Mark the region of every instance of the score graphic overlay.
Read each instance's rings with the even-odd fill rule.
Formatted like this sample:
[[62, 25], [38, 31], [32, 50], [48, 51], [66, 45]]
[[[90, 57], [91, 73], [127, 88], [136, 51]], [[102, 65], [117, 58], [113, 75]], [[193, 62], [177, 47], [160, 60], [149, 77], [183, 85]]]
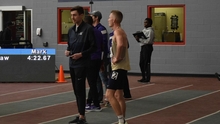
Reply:
[[0, 82], [55, 82], [55, 49], [45, 49], [38, 48], [34, 49], [0, 49]]

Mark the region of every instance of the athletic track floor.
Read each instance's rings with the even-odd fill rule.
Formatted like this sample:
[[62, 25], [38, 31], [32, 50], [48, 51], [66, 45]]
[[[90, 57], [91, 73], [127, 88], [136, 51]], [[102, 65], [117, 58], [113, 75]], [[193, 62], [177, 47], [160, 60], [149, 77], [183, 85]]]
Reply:
[[[220, 82], [214, 77], [205, 77], [161, 76], [152, 76], [151, 83], [147, 84], [138, 83], [137, 80], [140, 79], [140, 76], [129, 75], [129, 83], [132, 96], [132, 100], [126, 100], [127, 110], [126, 115], [126, 119], [129, 124], [220, 124]], [[73, 93], [70, 79], [66, 79], [67, 83], [0, 83], [0, 124], [68, 124], [68, 122], [75, 118], [78, 112], [77, 111], [75, 97]], [[86, 113], [86, 119], [89, 124], [116, 124], [117, 119], [111, 107], [103, 107], [102, 112], [90, 112]], [[87, 86], [87, 92], [88, 90], [88, 84]]]

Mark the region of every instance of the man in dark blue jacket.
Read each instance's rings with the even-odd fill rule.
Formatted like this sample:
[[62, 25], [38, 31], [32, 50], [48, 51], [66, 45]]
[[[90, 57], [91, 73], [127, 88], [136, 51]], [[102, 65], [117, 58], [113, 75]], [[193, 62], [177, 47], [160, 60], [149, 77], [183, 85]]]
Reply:
[[108, 48], [108, 35], [107, 30], [100, 22], [102, 18], [102, 15], [100, 11], [98, 11], [94, 10], [94, 11], [89, 13], [93, 19], [93, 26], [100, 31], [101, 31], [103, 38], [103, 45], [102, 50], [103, 52], [102, 63], [99, 75], [97, 82], [99, 97], [99, 101], [102, 102], [103, 102], [103, 91], [102, 82], [103, 82], [105, 86], [105, 88], [108, 82], [108, 77], [107, 68], [110, 64], [110, 60]]
[[68, 46], [66, 52], [65, 50], [65, 55], [69, 58], [70, 74], [72, 82], [74, 93], [76, 97], [76, 101], [78, 109], [79, 115], [73, 120], [69, 122], [69, 124], [73, 123], [82, 124], [87, 124], [85, 117], [85, 105], [86, 93], [85, 88], [86, 70], [88, 66], [90, 61], [90, 54], [96, 50], [95, 37], [93, 29], [93, 27], [83, 21], [84, 13], [84, 8], [80, 6], [76, 6], [71, 9], [71, 18], [75, 25], [69, 29], [68, 34]]
[[[90, 87], [87, 100], [86, 111], [100, 111], [102, 110], [99, 103], [98, 96], [97, 83], [97, 79], [99, 75], [99, 72], [101, 64], [102, 49], [103, 41], [102, 35], [100, 31], [94, 27], [95, 28], [93, 28], [96, 40], [96, 42], [97, 50], [91, 54], [91, 60], [89, 66], [87, 70], [87, 79]], [[92, 25], [93, 21], [92, 17], [90, 16], [85, 16], [84, 21], [89, 24]], [[93, 101], [93, 105], [92, 103]]]

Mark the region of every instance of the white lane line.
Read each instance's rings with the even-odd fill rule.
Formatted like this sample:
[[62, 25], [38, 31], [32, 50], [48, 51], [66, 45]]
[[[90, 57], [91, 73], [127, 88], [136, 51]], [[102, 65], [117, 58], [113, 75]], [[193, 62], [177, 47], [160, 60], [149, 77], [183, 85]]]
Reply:
[[[49, 121], [38, 123], [40, 124], [44, 124], [49, 123], [55, 121], [60, 120], [71, 117], [77, 116], [79, 114], [75, 114], [73, 115], [67, 116], [60, 118], [54, 119]], [[130, 88], [130, 90], [132, 90], [136, 89], [150, 86], [154, 85], [156, 84], [151, 83], [153, 84], [144, 85], [136, 87]], [[102, 107], [102, 109], [108, 108], [106, 107]], [[87, 111], [86, 113], [88, 113]]]
[[[12, 95], [13, 94], [21, 93], [33, 91], [39, 90], [52, 88], [57, 87], [65, 86], [68, 85], [72, 85], [72, 83], [68, 83], [68, 84], [59, 85], [46, 87], [39, 88], [27, 90], [20, 91], [7, 93], [3, 94], [0, 94], [0, 96]], [[135, 89], [147, 86], [153, 85], [155, 84], [148, 84], [150, 85], [145, 85], [137, 87], [131, 88], [130, 87], [130, 91], [131, 89]]]
[[[67, 91], [69, 92], [65, 92], [53, 94], [45, 96], [38, 97], [27, 99], [16, 101], [4, 103], [0, 104], [0, 105], [4, 105], [12, 103], [21, 102], [30, 100], [34, 99], [38, 99], [51, 96], [62, 94], [72, 92], [74, 91]], [[55, 104], [47, 106], [42, 107], [40, 108], [32, 109], [25, 111], [20, 112], [11, 114], [0, 116], [0, 118], [3, 117], [9, 116], [12, 115], [19, 114], [32, 111], [40, 109], [54, 106], [59, 105], [71, 103], [69, 102], [64, 102], [66, 103]], [[137, 87], [135, 88], [138, 88], [150, 86], [155, 85], [153, 84], [149, 85], [145, 85]], [[76, 100], [72, 101], [71, 102], [76, 102], [74, 101]], [[89, 89], [88, 87], [87, 89]], [[133, 89], [135, 89], [134, 87]]]
[[188, 85], [174, 89], [162, 92], [161, 92], [147, 96], [141, 97], [137, 99], [126, 101], [129, 102], [136, 101], [137, 100], [146, 98], [157, 95], [169, 92], [177, 90], [182, 89], [193, 86], [192, 84], [190, 85]]
[[[32, 98], [26, 99], [15, 101], [10, 102], [2, 103], [0, 105], [8, 104], [12, 103], [25, 101], [35, 99], [42, 98], [50, 96], [62, 94], [66, 93], [73, 92], [73, 90], [70, 91], [57, 93], [44, 96], [41, 96]], [[129, 89], [131, 90], [141, 88], [154, 85], [155, 84], [148, 84], [150, 85], [145, 85], [132, 88]], [[30, 90], [22, 91], [24, 92], [28, 92], [41, 89], [47, 89], [45, 88], [39, 88]], [[53, 86], [51, 87], [46, 87], [48, 88], [52, 88], [57, 86]], [[87, 90], [90, 88], [86, 88]], [[15, 95], [15, 92], [14, 93]]]
[[156, 84], [153, 83], [151, 84], [143, 85], [136, 87], [130, 88], [130, 90], [132, 90], [145, 87], [151, 86]]
[[46, 108], [55, 106], [60, 105], [71, 103], [77, 101], [75, 100], [67, 102], [64, 103], [60, 103], [47, 106], [41, 107], [34, 109], [32, 109], [25, 111], [14, 113], [1, 116], [0, 117], [0, 118], [14, 115], [19, 114], [25, 113], [26, 112], [30, 112], [36, 110], [38, 110]]
[[[155, 94], [149, 96], [143, 97], [133, 100], [126, 101], [126, 103], [132, 101], [136, 101], [137, 100], [146, 98], [152, 96], [164, 93], [169, 92], [176, 90], [181, 89], [192, 86], [194, 85], [188, 85], [186, 86], [185, 86], [178, 88], [163, 92]], [[75, 115], [66, 116], [64, 117], [55, 119], [48, 121], [40, 123], [40, 124], [44, 124], [59, 120], [71, 117], [78, 115], [79, 114], [75, 114]], [[141, 87], [151, 86], [155, 84], [150, 84], [148, 85], [138, 86]], [[104, 109], [108, 107], [106, 107], [101, 108]]]
[[56, 121], [67, 118], [73, 117], [79, 115], [77, 114], [73, 114], [75, 115], [66, 116], [61, 118], [54, 119], [54, 120], [47, 121], [40, 123], [37, 124], [44, 124], [49, 123], [55, 121]]
[[[68, 118], [73, 117], [78, 115], [80, 114], [75, 114], [73, 115], [67, 116], [60, 118], [54, 119], [52, 120], [39, 123], [37, 124], [44, 124], [56, 121]], [[85, 114], [88, 113], [90, 112], [85, 112]]]
[[13, 103], [26, 101], [30, 100], [43, 98], [46, 97], [58, 95], [72, 92], [74, 91], [66, 91], [68, 92], [64, 92], [52, 94], [44, 96], [37, 97], [26, 99], [15, 101], [4, 103], [0, 104], [1, 105], [3, 105]]
[[38, 90], [47, 89], [51, 88], [64, 86], [72, 84], [71, 85], [73, 84], [71, 83], [67, 84], [59, 85], [53, 86], [45, 87], [33, 89], [20, 91], [7, 93], [3, 94], [0, 94], [0, 96], [4, 96], [14, 94], [26, 92], [34, 91]]
[[[0, 116], [0, 118], [9, 116], [18, 114], [22, 114], [23, 113], [32, 111], [41, 109], [51, 107], [58, 105], [67, 104], [73, 102], [75, 102], [75, 100], [73, 101], [71, 101], [63, 103], [55, 104], [51, 105], [38, 108], [34, 109], [32, 109], [25, 111], [15, 113], [6, 115]], [[188, 85], [186, 86], [174, 89], [168, 91], [162, 92], [155, 94], [145, 97], [143, 97], [136, 99], [137, 100], [146, 98], [152, 96], [168, 92], [176, 90], [181, 89], [192, 86], [194, 85]], [[46, 96], [45, 96], [34, 98], [23, 100], [17, 101], [17, 102], [30, 100], [32, 99], [36, 99], [46, 97], [56, 95], [61, 94], [63, 93], [56, 93], [58, 94], [54, 94]], [[155, 84], [151, 84], [147, 85], [139, 86], [139, 88], [142, 87], [151, 86]], [[6, 104], [10, 104], [8, 103], [2, 103], [4, 104], [0, 104], [1, 105]], [[134, 100], [131, 100], [129, 101], [126, 102], [135, 101], [136, 100]], [[56, 120], [63, 119], [61, 118], [57, 118], [59, 119], [54, 119]], [[70, 116], [68, 116], [69, 117], [74, 116], [72, 115]], [[63, 117], [63, 118], [67, 118], [68, 117], [66, 116], [67, 117]], [[62, 92], [65, 93], [69, 93], [67, 92]], [[53, 121], [55, 120], [51, 120], [49, 121]], [[105, 108], [106, 107], [102, 108], [105, 109]], [[71, 92], [73, 91], [68, 91]], [[14, 103], [13, 101], [12, 103]], [[45, 123], [44, 121], [43, 123]]]
[[[158, 93], [143, 97], [133, 100], [128, 101], [125, 103], [135, 101], [146, 98], [161, 94], [173, 91], [177, 90], [182, 89], [193, 86], [193, 84], [189, 85], [188, 85], [181, 87], [166, 91]], [[130, 118], [126, 118], [126, 120], [134, 119], [135, 118], [146, 115], [153, 113], [158, 111], [163, 110], [167, 108], [169, 108], [169, 106], [161, 109], [159, 109], [148, 113], [137, 115], [139, 116], [134, 116]], [[115, 124], [118, 122], [115, 122], [111, 124]]]
[[220, 92], [220, 90], [216, 90], [218, 91], [211, 92], [207, 94], [202, 95], [197, 97], [192, 98], [178, 103], [165, 107], [161, 109], [160, 109], [147, 113], [136, 116], [130, 117], [132, 118], [128, 118], [125, 120], [129, 120], [132, 119], [146, 115], [147, 115], [160, 111], [173, 107], [177, 105], [191, 101], [202, 97], [210, 95], [215, 93]]
[[190, 124], [197, 121], [205, 118], [211, 116], [215, 114], [220, 113], [220, 110], [217, 111], [208, 115], [202, 117], [194, 120], [187, 123], [185, 124]]

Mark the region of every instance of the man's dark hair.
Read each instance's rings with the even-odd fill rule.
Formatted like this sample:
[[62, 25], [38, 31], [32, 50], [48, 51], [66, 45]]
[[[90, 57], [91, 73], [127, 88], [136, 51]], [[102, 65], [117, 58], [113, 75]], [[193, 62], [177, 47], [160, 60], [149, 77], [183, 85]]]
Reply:
[[5, 24], [8, 26], [10, 26], [14, 24], [10, 21], [9, 21]]
[[87, 16], [84, 17], [84, 22], [85, 22], [91, 25], [93, 24], [93, 20], [92, 17], [87, 15]]
[[98, 17], [98, 20], [100, 23], [101, 19], [97, 16], [95, 14], [94, 17], [97, 18]]
[[84, 14], [84, 10], [83, 7], [79, 6], [76, 6], [72, 8], [71, 11], [77, 11], [79, 15]]
[[148, 21], [149, 25], [152, 26], [153, 22], [151, 18], [147, 18], [144, 20]]

